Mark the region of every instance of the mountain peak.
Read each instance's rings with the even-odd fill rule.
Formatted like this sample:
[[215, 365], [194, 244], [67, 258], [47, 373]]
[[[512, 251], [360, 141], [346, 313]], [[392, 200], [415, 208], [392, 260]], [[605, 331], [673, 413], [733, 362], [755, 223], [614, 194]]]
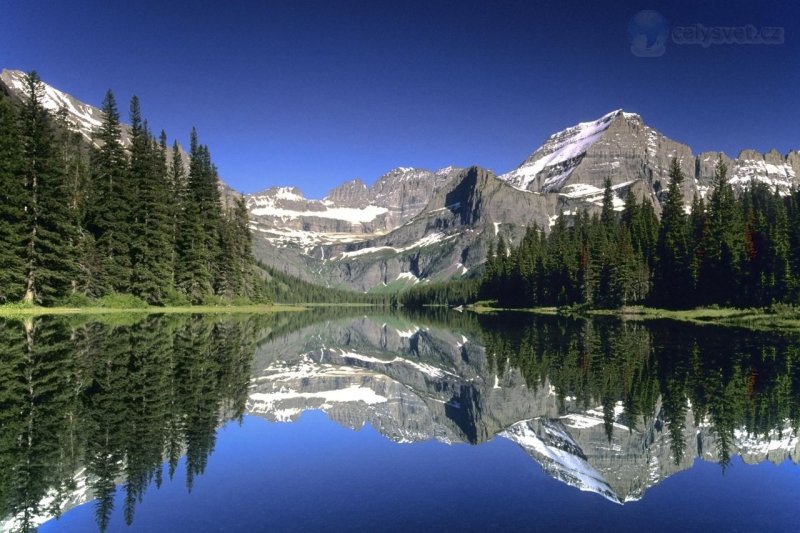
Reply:
[[252, 195], [253, 196], [257, 196], [270, 197], [279, 200], [300, 201], [304, 201], [305, 198], [302, 192], [299, 188], [292, 186], [273, 186]]
[[557, 189], [561, 185], [575, 167], [576, 161], [580, 159], [593, 144], [599, 140], [614, 121], [620, 117], [627, 119], [641, 119], [638, 115], [618, 109], [608, 113], [596, 120], [577, 124], [552, 135], [518, 168], [499, 177], [520, 190], [528, 190], [530, 185], [543, 174], [547, 174], [542, 184], [542, 190]]

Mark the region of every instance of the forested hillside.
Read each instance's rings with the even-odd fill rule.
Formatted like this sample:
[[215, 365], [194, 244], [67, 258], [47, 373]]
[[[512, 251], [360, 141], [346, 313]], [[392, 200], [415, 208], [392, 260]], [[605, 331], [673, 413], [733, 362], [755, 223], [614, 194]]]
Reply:
[[792, 191], [787, 195], [756, 181], [737, 195], [729, 182], [727, 165], [720, 157], [717, 164], [713, 189], [706, 202], [697, 195], [689, 210], [684, 203], [684, 175], [677, 161], [672, 161], [669, 187], [665, 193], [660, 220], [653, 205], [647, 198], [640, 200], [630, 190], [621, 213], [614, 210], [611, 184], [607, 181], [601, 211], [591, 216], [584, 210], [570, 217], [559, 215], [548, 234], [542, 228], [530, 227], [518, 247], [510, 247], [501, 236], [486, 259], [483, 276], [477, 282], [463, 281], [414, 288], [400, 297], [408, 305], [440, 304], [459, 305], [480, 300], [496, 300], [499, 307], [578, 306], [613, 308], [633, 304], [645, 304], [672, 309], [714, 305], [745, 307], [763, 307], [778, 303], [796, 304], [800, 299], [800, 192]]
[[69, 128], [64, 121], [66, 109], [54, 116], [42, 106], [43, 84], [34, 72], [25, 78], [26, 96], [18, 103], [0, 94], [0, 288], [0, 303], [21, 301], [49, 305], [125, 292], [157, 305], [210, 302], [243, 298], [253, 301], [266, 301], [264, 283], [252, 258], [247, 210], [242, 198], [225, 207], [221, 201], [218, 176], [207, 146], [200, 144], [195, 130], [191, 134], [188, 169], [184, 164], [176, 141], [169, 149], [164, 131], [156, 138], [142, 116], [139, 101], [134, 95], [130, 103], [130, 150], [123, 147], [119, 112], [111, 90], [103, 100], [103, 119], [90, 143]]
[[688, 215], [683, 200], [684, 176], [677, 161], [673, 160], [660, 222], [650, 201], [638, 202], [634, 194], [629, 194], [621, 215], [614, 212], [610, 187], [607, 183], [601, 214], [590, 217], [584, 212], [577, 215], [569, 227], [565, 216], [560, 216], [548, 235], [536, 228], [531, 228], [520, 245], [511, 251], [501, 239], [497, 244], [496, 252], [488, 257], [480, 291], [480, 297], [497, 299], [501, 306], [514, 307], [580, 305], [609, 308], [636, 303], [646, 303], [667, 308], [685, 308], [704, 305], [742, 306], [766, 306], [777, 302], [796, 303], [800, 294], [800, 195], [797, 191], [786, 197], [755, 181], [737, 197], [728, 181], [726, 164], [720, 159], [717, 165], [714, 188], [707, 203], [696, 196]]
[[267, 280], [264, 285], [265, 296], [274, 302], [287, 303], [356, 303], [378, 305], [394, 305], [396, 301], [396, 295], [383, 293], [360, 293], [348, 290], [325, 287], [307, 282], [279, 271], [271, 267], [259, 263], [259, 267], [265, 272]]

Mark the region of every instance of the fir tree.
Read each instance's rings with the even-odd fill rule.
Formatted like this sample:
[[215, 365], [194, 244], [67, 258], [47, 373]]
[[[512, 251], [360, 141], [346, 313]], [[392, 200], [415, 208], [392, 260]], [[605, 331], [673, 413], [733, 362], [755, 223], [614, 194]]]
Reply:
[[653, 287], [653, 299], [659, 305], [667, 307], [678, 307], [689, 306], [685, 296], [691, 292], [691, 281], [688, 257], [688, 225], [684, 208], [682, 187], [684, 176], [676, 158], [673, 158], [669, 172], [670, 180], [662, 213], [661, 223], [656, 248]]
[[134, 207], [133, 231], [131, 240], [132, 274], [131, 291], [152, 304], [164, 304], [167, 295], [171, 290], [171, 242], [173, 229], [170, 218], [169, 195], [165, 154], [150, 135], [146, 125], [142, 123], [138, 98], [134, 96], [131, 101], [131, 137], [132, 143], [130, 163], [131, 182], [136, 191]]
[[617, 226], [616, 221], [616, 216], [614, 210], [614, 194], [610, 177], [604, 180], [604, 191], [602, 200], [601, 217], [601, 221], [605, 227], [607, 232], [614, 232]]
[[69, 193], [63, 169], [58, 162], [50, 116], [42, 105], [43, 85], [37, 74], [33, 72], [25, 77], [26, 97], [22, 110], [20, 131], [22, 142], [21, 172], [27, 191], [26, 247], [25, 258], [26, 263], [24, 300], [28, 302], [51, 303], [72, 291], [76, 266], [74, 260], [77, 232], [69, 205]]
[[25, 210], [27, 202], [27, 193], [21, 172], [22, 160], [22, 147], [17, 125], [17, 118], [14, 110], [5, 98], [0, 98], [0, 303], [21, 300], [25, 292], [26, 266], [25, 262], [27, 217]]
[[190, 139], [190, 166], [187, 186], [187, 194], [182, 211], [182, 216], [180, 225], [181, 231], [178, 243], [178, 268], [176, 273], [177, 285], [193, 303], [200, 303], [213, 293], [214, 260], [218, 258], [219, 234], [219, 190], [213, 190], [216, 184], [207, 150], [199, 144], [196, 130], [193, 128]]
[[715, 303], [726, 305], [737, 303], [738, 291], [741, 281], [742, 269], [745, 258], [745, 250], [744, 229], [741, 209], [735, 198], [733, 190], [727, 178], [727, 168], [720, 155], [715, 170], [714, 188], [708, 205], [707, 226], [703, 248], [703, 258], [700, 270], [700, 283], [708, 303]]
[[93, 235], [101, 264], [92, 281], [92, 286], [89, 291], [92, 295], [102, 295], [114, 290], [123, 292], [129, 290], [131, 277], [130, 249], [131, 231], [130, 226], [131, 216], [131, 189], [128, 177], [128, 164], [126, 155], [122, 145], [119, 114], [113, 94], [109, 89], [102, 104], [103, 122], [95, 133], [95, 139], [101, 147], [93, 151], [91, 163], [91, 195], [87, 212], [87, 228]]

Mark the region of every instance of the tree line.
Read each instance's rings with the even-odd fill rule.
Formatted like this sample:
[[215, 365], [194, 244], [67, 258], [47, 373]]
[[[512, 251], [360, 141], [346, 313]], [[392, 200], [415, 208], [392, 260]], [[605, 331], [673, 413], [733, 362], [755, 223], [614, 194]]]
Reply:
[[188, 169], [176, 140], [169, 148], [164, 131], [156, 138], [143, 118], [137, 96], [131, 98], [128, 130], [129, 148], [123, 142], [123, 129], [113, 93], [109, 90], [102, 103], [103, 119], [89, 144], [68, 126], [66, 109], [53, 114], [44, 107], [44, 85], [34, 71], [25, 77], [25, 96], [18, 106], [0, 92], [0, 303], [23, 302], [51, 305], [121, 293], [134, 295], [154, 305], [194, 304], [241, 298], [264, 302], [263, 281], [252, 258], [247, 208], [242, 197], [223, 204], [217, 171], [207, 146], [200, 144], [196, 130], [191, 130]]
[[323, 286], [307, 282], [286, 273], [257, 261], [258, 266], [265, 274], [268, 281], [264, 288], [264, 294], [271, 301], [291, 304], [306, 303], [355, 303], [382, 306], [396, 306], [396, 294], [367, 292], [361, 293], [350, 290]]
[[716, 166], [713, 190], [707, 200], [696, 196], [687, 214], [683, 192], [684, 175], [674, 158], [669, 172], [670, 182], [664, 198], [660, 221], [652, 204], [646, 197], [639, 201], [632, 190], [628, 191], [621, 214], [615, 211], [610, 180], [606, 181], [601, 211], [590, 216], [587, 211], [578, 212], [570, 223], [562, 212], [548, 234], [541, 228], [531, 226], [518, 246], [511, 248], [501, 237], [488, 255], [476, 297], [496, 300], [501, 307], [582, 306], [609, 308], [642, 303], [668, 308], [685, 308], [710, 305], [749, 307], [762, 307], [777, 303], [796, 303], [800, 297], [800, 191], [784, 197], [755, 181], [737, 197], [730, 183], [725, 163], [720, 159]]

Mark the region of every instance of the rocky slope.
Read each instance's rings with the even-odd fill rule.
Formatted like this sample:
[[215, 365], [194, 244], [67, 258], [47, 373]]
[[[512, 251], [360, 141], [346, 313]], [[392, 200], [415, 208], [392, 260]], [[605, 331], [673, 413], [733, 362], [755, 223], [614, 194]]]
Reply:
[[720, 156], [727, 162], [732, 183], [736, 186], [746, 187], [752, 180], [763, 182], [786, 193], [800, 179], [800, 154], [794, 150], [785, 157], [775, 150], [763, 155], [753, 150], [743, 150], [735, 160], [722, 153], [706, 152], [695, 156], [687, 145], [672, 140], [645, 124], [638, 114], [616, 110], [592, 122], [581, 123], [553, 135], [516, 169], [500, 177], [519, 189], [546, 192], [560, 192], [569, 186], [586, 185], [602, 189], [604, 179], [610, 178], [614, 185], [640, 179], [646, 181], [657, 193], [667, 188], [669, 164], [672, 158], [677, 157], [690, 185], [685, 190], [689, 200], [697, 191], [704, 196], [712, 184], [715, 164]]

